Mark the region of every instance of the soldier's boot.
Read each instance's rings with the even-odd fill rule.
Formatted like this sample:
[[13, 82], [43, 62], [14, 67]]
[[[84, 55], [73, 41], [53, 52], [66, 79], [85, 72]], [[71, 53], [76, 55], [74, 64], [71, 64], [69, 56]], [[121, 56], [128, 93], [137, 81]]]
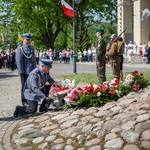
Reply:
[[23, 115], [27, 115], [28, 113], [26, 111], [26, 106], [16, 106], [13, 116], [16, 117], [18, 117]]
[[16, 106], [15, 110], [13, 115], [15, 118], [19, 116], [19, 112], [18, 107], [20, 106]]

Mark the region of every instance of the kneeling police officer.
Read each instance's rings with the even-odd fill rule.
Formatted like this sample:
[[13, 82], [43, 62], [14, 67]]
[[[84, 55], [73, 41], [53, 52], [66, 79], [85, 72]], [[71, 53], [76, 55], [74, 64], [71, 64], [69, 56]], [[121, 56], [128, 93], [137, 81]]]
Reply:
[[[39, 66], [32, 71], [30, 73], [27, 79], [23, 89], [24, 97], [27, 100], [28, 104], [27, 106], [16, 106], [15, 112], [14, 113], [14, 117], [17, 117], [23, 115], [36, 113], [37, 111], [38, 106], [38, 102], [42, 100], [40, 99], [43, 99], [42, 103], [39, 109], [40, 112], [47, 111], [48, 111], [48, 106], [49, 108], [50, 104], [52, 101], [53, 100], [48, 97], [49, 93], [49, 91], [51, 84], [52, 84], [56, 81], [50, 76], [49, 72], [52, 67], [52, 61], [47, 59], [41, 59], [40, 62]], [[46, 83], [48, 82], [49, 84], [47, 85]]]

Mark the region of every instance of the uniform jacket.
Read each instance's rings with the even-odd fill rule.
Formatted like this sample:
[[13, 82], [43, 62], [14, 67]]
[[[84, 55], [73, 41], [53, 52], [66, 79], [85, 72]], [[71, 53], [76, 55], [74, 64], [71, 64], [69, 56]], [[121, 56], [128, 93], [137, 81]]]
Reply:
[[33, 47], [29, 46], [26, 44], [21, 44], [23, 45], [19, 45], [16, 51], [16, 62], [18, 70], [18, 73], [21, 74], [23, 73], [27, 75], [35, 68], [36, 68], [36, 60], [35, 56], [34, 49]]
[[106, 44], [103, 38], [104, 37], [99, 36], [97, 41], [96, 54], [97, 58], [96, 56], [96, 61], [99, 62], [101, 60], [105, 60], [106, 48]]
[[111, 45], [111, 47], [109, 51], [106, 52], [108, 53], [106, 53], [110, 60], [112, 61], [119, 62], [120, 60], [120, 56], [117, 51], [118, 44], [119, 43], [115, 42]]
[[46, 74], [41, 71], [40, 70], [38, 67], [36, 68], [32, 71], [30, 73], [28, 77], [24, 86], [24, 90], [23, 91], [25, 99], [35, 101], [40, 101], [43, 97], [44, 99], [45, 95], [41, 90], [41, 89], [45, 84], [46, 82], [50, 83], [54, 83], [55, 82], [53, 78], [48, 74]]

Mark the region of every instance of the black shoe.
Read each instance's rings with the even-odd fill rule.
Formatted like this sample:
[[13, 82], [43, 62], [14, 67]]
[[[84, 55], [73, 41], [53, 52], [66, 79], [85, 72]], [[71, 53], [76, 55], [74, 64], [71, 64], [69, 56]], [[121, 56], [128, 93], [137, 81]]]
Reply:
[[39, 112], [48, 112], [50, 110], [46, 107], [42, 108], [39, 108]]
[[15, 110], [13, 115], [15, 118], [19, 116], [19, 106], [16, 106]]

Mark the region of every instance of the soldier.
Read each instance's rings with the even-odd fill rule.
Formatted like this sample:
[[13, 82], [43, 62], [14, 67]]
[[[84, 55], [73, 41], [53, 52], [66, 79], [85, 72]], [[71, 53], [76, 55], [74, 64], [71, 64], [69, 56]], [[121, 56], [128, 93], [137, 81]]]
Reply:
[[111, 46], [106, 52], [106, 54], [109, 58], [109, 62], [111, 65], [112, 72], [114, 76], [115, 81], [118, 83], [119, 83], [120, 77], [120, 55], [119, 55], [117, 50], [118, 42], [116, 41], [115, 40], [117, 36], [114, 34], [113, 33], [110, 37], [111, 41], [113, 42]]
[[105, 73], [106, 69], [106, 56], [105, 58], [106, 50], [106, 44], [103, 38], [104, 30], [100, 29], [97, 29], [96, 31], [96, 35], [98, 39], [97, 39], [96, 54], [96, 58], [97, 74], [98, 78], [101, 84], [102, 83], [106, 81], [106, 77]]
[[[23, 90], [24, 96], [27, 101], [28, 105], [26, 106], [16, 106], [15, 112], [14, 113], [14, 117], [18, 117], [19, 116], [28, 114], [32, 114], [36, 112], [38, 107], [38, 102], [42, 99], [43, 99], [42, 103], [39, 109], [40, 112], [47, 111], [48, 111], [48, 107], [50, 106], [51, 100], [48, 96], [49, 95], [50, 85], [55, 82], [53, 78], [50, 76], [49, 72], [52, 67], [52, 61], [48, 59], [41, 59], [40, 62], [39, 67], [36, 68], [32, 71], [30, 73], [25, 83]], [[49, 84], [49, 85], [47, 84], [46, 86], [47, 81]]]
[[34, 51], [34, 49], [31, 45], [31, 38], [32, 38], [30, 33], [24, 33], [23, 36], [23, 44], [18, 46], [16, 52], [16, 62], [18, 70], [19, 75], [20, 73], [21, 81], [21, 97], [22, 105], [26, 105], [27, 103], [27, 102], [24, 97], [23, 94], [23, 87], [28, 76], [31, 71], [35, 68], [36, 68], [36, 59]]
[[123, 38], [121, 37], [119, 37], [118, 40], [117, 52], [120, 57], [120, 80], [123, 81], [123, 66], [124, 56], [123, 58], [124, 50], [124, 45]]

